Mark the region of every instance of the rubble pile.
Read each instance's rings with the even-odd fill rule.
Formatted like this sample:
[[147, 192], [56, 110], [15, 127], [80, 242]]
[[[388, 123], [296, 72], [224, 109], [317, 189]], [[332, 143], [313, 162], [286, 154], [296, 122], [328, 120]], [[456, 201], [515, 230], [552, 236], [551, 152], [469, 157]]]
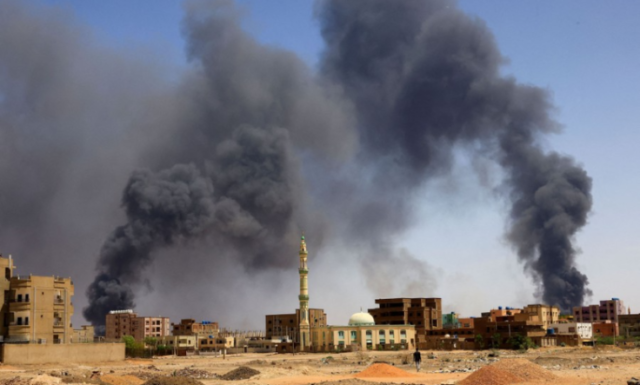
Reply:
[[256, 370], [245, 366], [241, 366], [219, 377], [220, 379], [233, 381], [236, 380], [243, 380], [248, 379], [261, 373]]
[[197, 380], [192, 378], [175, 376], [169, 377], [156, 377], [147, 381], [142, 385], [204, 385], [203, 383]]
[[190, 368], [186, 368], [173, 372], [174, 376], [186, 377], [196, 379], [209, 379], [218, 378], [219, 375], [202, 370]]

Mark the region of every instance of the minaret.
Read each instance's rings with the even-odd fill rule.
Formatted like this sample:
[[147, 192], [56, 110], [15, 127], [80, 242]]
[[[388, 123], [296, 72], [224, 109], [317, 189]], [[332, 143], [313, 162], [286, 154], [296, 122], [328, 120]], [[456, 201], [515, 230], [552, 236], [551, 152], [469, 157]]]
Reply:
[[310, 336], [309, 313], [309, 309], [308, 305], [309, 301], [308, 288], [308, 278], [307, 255], [308, 255], [304, 235], [301, 238], [299, 255], [300, 259], [299, 276], [300, 274], [300, 293], [299, 297], [300, 305], [300, 326], [299, 324], [300, 337], [299, 341], [300, 345], [300, 350], [303, 351], [311, 345]]

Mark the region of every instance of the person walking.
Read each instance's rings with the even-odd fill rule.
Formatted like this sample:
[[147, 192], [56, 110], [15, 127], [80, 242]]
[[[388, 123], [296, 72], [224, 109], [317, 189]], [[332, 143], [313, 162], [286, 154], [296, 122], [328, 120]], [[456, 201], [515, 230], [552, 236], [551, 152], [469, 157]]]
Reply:
[[415, 366], [416, 364], [416, 369], [418, 373], [420, 370], [421, 358], [421, 354], [418, 348], [416, 348], [416, 350], [413, 355]]

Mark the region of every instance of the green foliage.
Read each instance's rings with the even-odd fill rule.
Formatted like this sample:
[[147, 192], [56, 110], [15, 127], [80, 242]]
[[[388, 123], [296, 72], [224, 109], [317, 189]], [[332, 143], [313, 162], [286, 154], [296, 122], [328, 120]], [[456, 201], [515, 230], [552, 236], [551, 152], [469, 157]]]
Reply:
[[157, 338], [153, 337], [145, 337], [144, 342], [147, 346], [153, 346], [155, 347], [157, 343]]
[[136, 342], [134, 337], [132, 336], [126, 335], [121, 338], [122, 343], [123, 342], [124, 342], [127, 349], [132, 349], [136, 348]]
[[493, 349], [500, 347], [500, 346], [502, 342], [502, 338], [500, 334], [501, 333], [495, 333], [491, 338], [491, 345]]
[[562, 347], [566, 347], [566, 343], [565, 342], [561, 342], [560, 345]]
[[508, 344], [514, 349], [524, 351], [528, 350], [530, 348], [535, 348], [537, 347], [529, 337], [525, 337], [520, 334], [513, 336], [507, 340], [507, 344]]
[[484, 348], [484, 339], [482, 335], [480, 334], [479, 334], [475, 336], [475, 347], [478, 349], [480, 349]]

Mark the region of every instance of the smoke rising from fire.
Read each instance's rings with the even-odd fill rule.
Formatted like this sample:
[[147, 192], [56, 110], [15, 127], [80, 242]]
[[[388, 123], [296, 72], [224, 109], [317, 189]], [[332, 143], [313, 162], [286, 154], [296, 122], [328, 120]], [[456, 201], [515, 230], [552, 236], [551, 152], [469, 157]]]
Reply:
[[[242, 15], [232, 1], [186, 1], [182, 26], [189, 62], [176, 84], [164, 78], [162, 70], [147, 71], [145, 59], [127, 52], [95, 49], [96, 43], [62, 14], [42, 12], [14, 1], [0, 1], [0, 177], [12, 184], [0, 186], [0, 214], [6, 225], [0, 232], [0, 241], [35, 253], [80, 231], [51, 230], [59, 218], [75, 218], [72, 228], [82, 229], [89, 222], [91, 235], [76, 242], [99, 253], [94, 281], [87, 284], [89, 303], [83, 315], [95, 325], [102, 325], [107, 311], [133, 307], [147, 272], [160, 251], [205, 241], [216, 246], [212, 253], [196, 253], [204, 264], [231, 258], [250, 276], [294, 266], [299, 232], [304, 229], [318, 244], [348, 247], [356, 255], [372, 292], [381, 295], [427, 295], [435, 281], [429, 265], [396, 246], [398, 240], [416, 221], [414, 212], [424, 189], [436, 176], [449, 175], [458, 149], [474, 157], [490, 158], [504, 170], [503, 195], [510, 203], [505, 235], [546, 301], [566, 309], [581, 303], [588, 290], [588, 278], [577, 270], [573, 237], [586, 223], [591, 207], [591, 179], [573, 159], [544, 149], [541, 139], [559, 130], [547, 92], [499, 74], [504, 60], [484, 22], [460, 12], [450, 1], [320, 0], [315, 7], [325, 45], [316, 73], [291, 52], [259, 44], [241, 28]], [[413, 266], [401, 284], [386, 282], [377, 271], [399, 264]], [[22, 233], [49, 234], [24, 243]], [[49, 48], [35, 54], [20, 42]], [[113, 212], [119, 196], [124, 215]], [[18, 161], [26, 165], [19, 170], [11, 165]]]

